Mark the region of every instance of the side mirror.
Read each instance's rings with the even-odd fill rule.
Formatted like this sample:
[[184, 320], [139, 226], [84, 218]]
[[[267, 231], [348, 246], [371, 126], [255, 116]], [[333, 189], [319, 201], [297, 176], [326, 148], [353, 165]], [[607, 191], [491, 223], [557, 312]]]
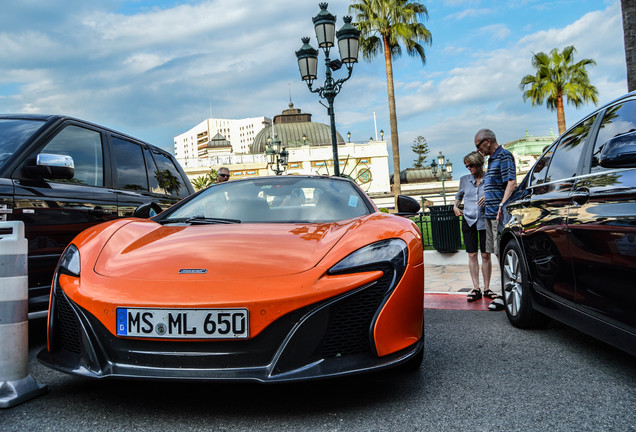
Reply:
[[42, 153], [37, 155], [35, 165], [29, 166], [26, 167], [29, 173], [35, 176], [52, 179], [72, 179], [74, 176], [74, 162], [72, 156], [53, 154]]
[[162, 212], [162, 208], [158, 204], [154, 202], [148, 202], [137, 207], [133, 213], [133, 217], [144, 218], [149, 218], [157, 215]]
[[415, 199], [409, 196], [403, 195], [398, 195], [397, 205], [398, 215], [411, 216], [417, 213], [421, 209], [419, 202]]
[[636, 167], [636, 132], [631, 132], [613, 138], [606, 142], [603, 146], [599, 159], [599, 163], [602, 167], [609, 168], [623, 168]]

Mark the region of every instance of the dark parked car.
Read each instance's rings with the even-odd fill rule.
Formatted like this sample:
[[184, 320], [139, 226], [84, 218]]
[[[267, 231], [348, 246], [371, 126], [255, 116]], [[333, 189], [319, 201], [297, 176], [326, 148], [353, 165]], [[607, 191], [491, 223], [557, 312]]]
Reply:
[[520, 185], [507, 206], [506, 215], [509, 219], [500, 236], [503, 292], [507, 315], [513, 325], [523, 328], [541, 325], [549, 316], [630, 353], [636, 356], [636, 92], [632, 92], [604, 106], [578, 122], [552, 144], [539, 159]]
[[74, 118], [54, 115], [0, 115], [0, 220], [22, 220], [25, 225], [25, 234], [28, 240], [29, 319], [46, 316], [53, 272], [61, 254], [70, 241], [82, 230], [99, 223], [122, 217], [132, 216], [137, 208], [145, 204], [152, 206], [152, 212], [146, 211], [146, 216], [165, 209], [193, 192], [192, 186], [181, 168], [172, 155], [156, 147], [121, 133]]

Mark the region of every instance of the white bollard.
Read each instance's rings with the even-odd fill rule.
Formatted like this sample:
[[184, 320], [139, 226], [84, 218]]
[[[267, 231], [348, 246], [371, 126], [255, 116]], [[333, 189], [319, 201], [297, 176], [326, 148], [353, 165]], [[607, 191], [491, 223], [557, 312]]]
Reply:
[[42, 394], [47, 390], [46, 385], [39, 385], [28, 373], [28, 294], [27, 261], [28, 244], [24, 234], [24, 223], [19, 220], [9, 222], [0, 222], [0, 408], [8, 408]]

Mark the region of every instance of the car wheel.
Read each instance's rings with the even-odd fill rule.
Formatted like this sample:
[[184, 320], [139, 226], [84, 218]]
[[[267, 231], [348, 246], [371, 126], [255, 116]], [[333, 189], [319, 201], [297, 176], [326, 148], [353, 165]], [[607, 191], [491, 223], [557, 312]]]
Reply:
[[505, 310], [509, 320], [515, 327], [524, 328], [534, 328], [544, 325], [547, 321], [547, 317], [533, 309], [528, 279], [528, 273], [524, 259], [518, 244], [514, 240], [507, 243], [504, 250], [502, 266], [502, 281]]

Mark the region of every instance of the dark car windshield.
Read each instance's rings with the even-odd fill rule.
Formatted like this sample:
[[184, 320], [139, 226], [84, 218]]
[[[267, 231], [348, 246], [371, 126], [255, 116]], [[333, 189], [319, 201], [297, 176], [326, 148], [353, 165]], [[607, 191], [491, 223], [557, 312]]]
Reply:
[[211, 223], [244, 223], [248, 222], [267, 223], [317, 223], [330, 222], [362, 216], [371, 213], [371, 208], [366, 197], [358, 191], [351, 182], [326, 177], [322, 178], [311, 178], [291, 176], [272, 177], [226, 182], [212, 186], [190, 200], [185, 202], [165, 217], [158, 217], [158, 223], [205, 223], [206, 218]]
[[6, 160], [12, 156], [17, 150], [21, 146], [45, 123], [41, 120], [15, 119], [0, 119], [0, 167], [4, 164]]

